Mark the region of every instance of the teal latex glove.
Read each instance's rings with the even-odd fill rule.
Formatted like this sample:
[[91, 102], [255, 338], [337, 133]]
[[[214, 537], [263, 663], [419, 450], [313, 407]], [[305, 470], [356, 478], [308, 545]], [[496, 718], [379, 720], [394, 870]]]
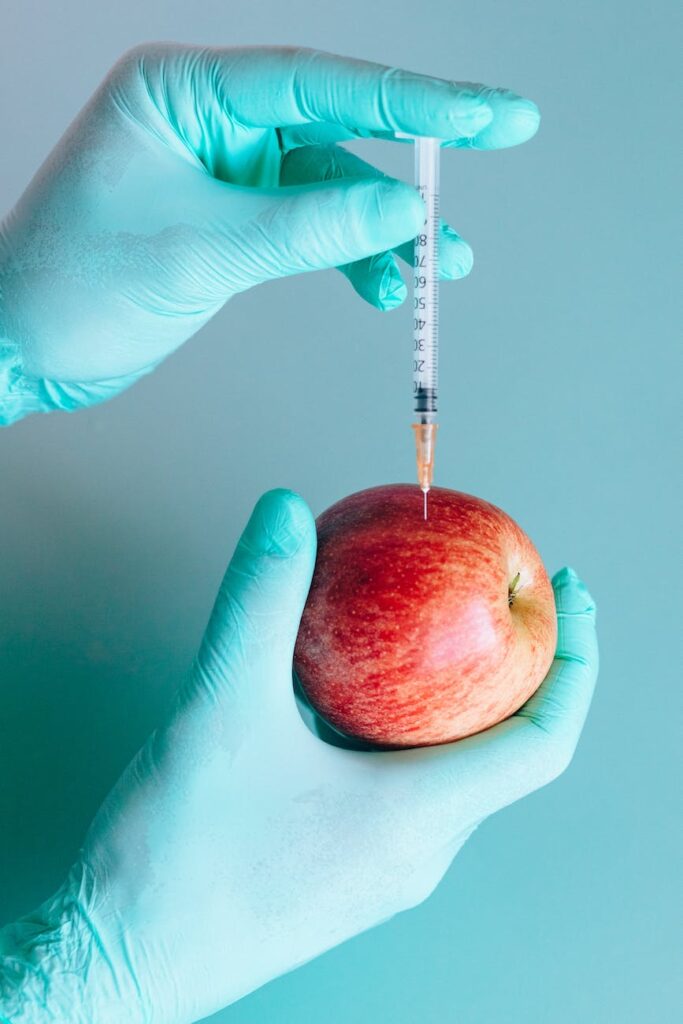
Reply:
[[303, 723], [291, 689], [293, 648], [315, 561], [315, 525], [305, 502], [289, 491], [272, 491], [259, 501], [227, 571], [191, 678], [167, 718], [128, 767], [98, 814], [63, 888], [34, 913], [0, 932], [0, 1013], [13, 1024], [184, 1024], [201, 1018], [354, 935], [420, 903], [434, 890], [460, 846], [486, 816], [554, 779], [570, 762], [590, 703], [598, 664], [593, 603], [583, 584], [566, 568], [554, 578], [559, 630], [556, 659], [539, 691], [517, 714], [485, 733], [446, 746], [390, 752], [362, 752], [324, 744]]
[[[517, 144], [535, 134], [539, 118], [535, 105], [507, 91], [450, 82], [307, 49], [265, 48], [216, 49], [152, 43], [124, 54], [54, 149], [0, 229], [0, 423], [9, 423], [32, 411], [75, 408], [101, 401], [133, 383], [202, 327], [232, 296], [270, 278], [339, 266], [364, 298], [383, 310], [399, 304], [406, 292], [393, 251], [411, 260], [410, 242], [422, 222], [422, 206], [413, 186], [390, 179], [337, 146], [336, 142], [361, 137], [394, 138], [394, 130], [443, 137], [446, 145], [490, 149]], [[444, 224], [442, 242], [444, 277], [460, 277], [471, 268], [471, 250]]]

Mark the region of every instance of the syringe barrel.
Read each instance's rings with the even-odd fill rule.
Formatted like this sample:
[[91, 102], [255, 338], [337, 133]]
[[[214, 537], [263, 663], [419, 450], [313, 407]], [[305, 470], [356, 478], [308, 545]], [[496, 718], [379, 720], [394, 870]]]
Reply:
[[415, 239], [413, 290], [413, 385], [414, 411], [418, 416], [432, 418], [437, 411], [438, 387], [439, 279], [439, 233], [440, 229], [439, 206], [439, 173], [440, 139], [415, 137], [415, 183], [425, 204], [425, 219], [422, 229]]

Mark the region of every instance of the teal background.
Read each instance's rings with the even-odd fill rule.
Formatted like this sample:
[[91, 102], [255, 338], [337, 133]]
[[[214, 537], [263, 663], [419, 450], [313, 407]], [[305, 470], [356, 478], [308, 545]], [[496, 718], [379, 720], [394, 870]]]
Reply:
[[[443, 211], [476, 250], [472, 277], [443, 288], [439, 483], [479, 494], [503, 506], [529, 531], [551, 571], [568, 562], [585, 577], [598, 602], [603, 665], [595, 702], [573, 765], [558, 782], [489, 820], [468, 843], [430, 901], [260, 990], [212, 1019], [230, 1024], [371, 1024], [537, 1024], [662, 1024], [680, 1018], [680, 739], [681, 712], [680, 581], [680, 338], [673, 329], [680, 291], [679, 163], [681, 93], [677, 88], [679, 5], [579, 0], [559, 2], [352, 0], [334, 7], [302, 0], [91, 3], [26, 1], [3, 10], [0, 40], [0, 209], [9, 209], [44, 157], [118, 55], [132, 43], [159, 38], [210, 44], [300, 43], [452, 77], [508, 86], [536, 100], [544, 114], [539, 137], [520, 149], [497, 153], [448, 152], [443, 159]], [[341, 275], [331, 272], [271, 283], [232, 301], [191, 343], [115, 402], [77, 414], [32, 418], [0, 434], [0, 922], [29, 910], [58, 885], [99, 802], [154, 724], [191, 662], [228, 558], [251, 506], [262, 490], [279, 485], [299, 489], [316, 513], [349, 491], [412, 477], [410, 310], [381, 314], [360, 302]], [[363, 142], [355, 151], [410, 180], [409, 148]], [[249, 465], [238, 453], [245, 427], [253, 441]]]

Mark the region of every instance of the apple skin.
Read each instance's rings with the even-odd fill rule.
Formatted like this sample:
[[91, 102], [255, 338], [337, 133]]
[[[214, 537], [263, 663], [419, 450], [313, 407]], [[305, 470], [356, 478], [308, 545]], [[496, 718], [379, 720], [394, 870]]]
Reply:
[[479, 498], [436, 487], [429, 492], [429, 519], [423, 519], [423, 494], [417, 486], [397, 484], [377, 487], [352, 494], [330, 507], [317, 520], [319, 553], [295, 648], [294, 667], [309, 702], [326, 721], [343, 734], [381, 746], [407, 747], [431, 745], [452, 741], [485, 730], [514, 713], [536, 690], [547, 673], [555, 652], [557, 627], [553, 591], [539, 554], [521, 528], [503, 511]]

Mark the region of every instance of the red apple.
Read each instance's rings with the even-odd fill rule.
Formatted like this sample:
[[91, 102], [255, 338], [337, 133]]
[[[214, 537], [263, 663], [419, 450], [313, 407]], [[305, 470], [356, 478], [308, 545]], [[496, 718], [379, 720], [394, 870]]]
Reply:
[[321, 716], [341, 732], [373, 743], [395, 746], [423, 746], [451, 741], [482, 731], [511, 715], [534, 693], [548, 671], [556, 646], [556, 618], [552, 587], [537, 550], [519, 526], [502, 510], [476, 497], [438, 487], [429, 491], [429, 520], [423, 518], [423, 495], [416, 485], [388, 485], [365, 490], [339, 501], [317, 518], [318, 554], [313, 578], [295, 649], [295, 669], [308, 699]]

